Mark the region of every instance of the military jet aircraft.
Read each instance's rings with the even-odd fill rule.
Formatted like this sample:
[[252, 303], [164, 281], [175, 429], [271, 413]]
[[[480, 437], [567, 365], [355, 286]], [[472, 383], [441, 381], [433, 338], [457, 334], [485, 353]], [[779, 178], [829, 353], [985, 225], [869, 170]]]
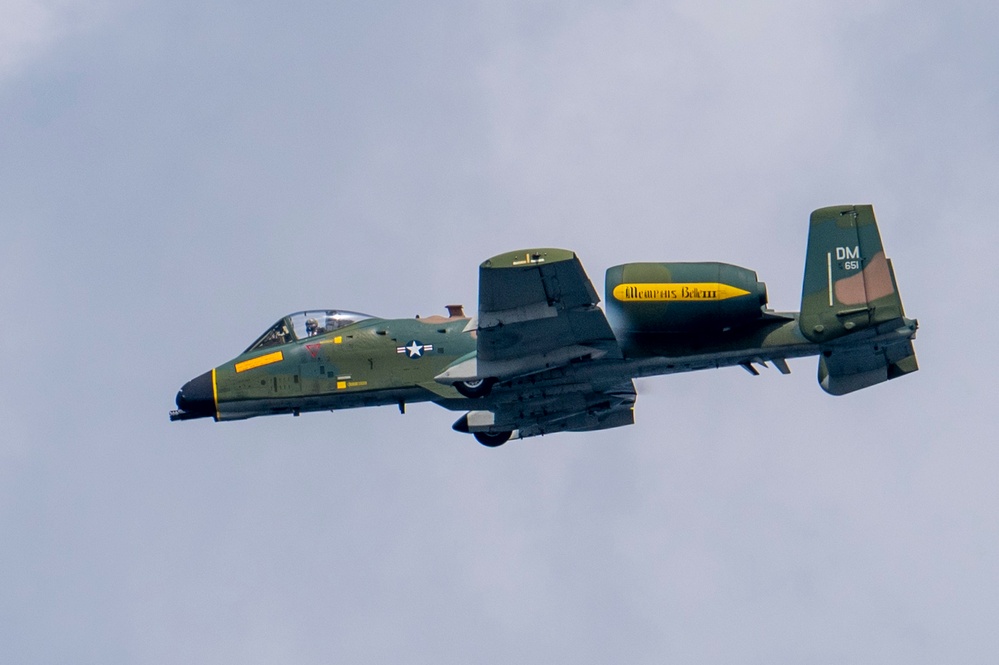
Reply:
[[770, 361], [783, 375], [790, 372], [785, 359], [818, 355], [818, 383], [829, 394], [842, 395], [917, 371], [913, 344], [918, 322], [905, 317], [892, 265], [886, 257], [871, 205], [824, 207], [811, 214], [800, 313], [768, 310], [766, 287], [752, 270], [723, 263], [628, 263], [607, 269], [605, 281], [606, 316], [577, 256], [569, 250], [545, 248], [521, 250], [495, 256], [480, 265], [478, 316], [467, 317], [460, 306], [450, 306], [448, 316], [393, 320], [333, 309], [298, 312], [281, 318], [238, 356], [186, 383], [177, 395], [171, 421], [210, 417], [217, 421], [377, 405], [397, 405], [402, 413], [408, 403], [431, 401], [462, 414], [452, 429], [473, 435], [481, 444], [495, 448], [511, 439], [569, 431], [592, 431], [633, 424], [636, 395], [633, 378], [739, 365], [755, 376]]

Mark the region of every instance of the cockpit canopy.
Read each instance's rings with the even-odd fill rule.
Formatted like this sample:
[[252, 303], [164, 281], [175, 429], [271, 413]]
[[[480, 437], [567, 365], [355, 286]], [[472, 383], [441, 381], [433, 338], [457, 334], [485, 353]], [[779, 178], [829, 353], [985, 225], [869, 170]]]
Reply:
[[294, 313], [284, 317], [271, 327], [252, 344], [244, 352], [285, 344], [315, 336], [327, 334], [345, 326], [373, 317], [366, 314], [340, 310], [312, 310]]

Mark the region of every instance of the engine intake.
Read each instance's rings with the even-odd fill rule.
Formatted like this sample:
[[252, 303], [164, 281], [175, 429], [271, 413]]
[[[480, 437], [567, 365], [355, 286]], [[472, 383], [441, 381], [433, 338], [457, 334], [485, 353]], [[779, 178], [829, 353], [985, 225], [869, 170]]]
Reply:
[[767, 302], [766, 285], [758, 279], [755, 271], [725, 263], [704, 262], [700, 263], [632, 263], [616, 266], [607, 270], [605, 284], [606, 307], [610, 322], [616, 333], [716, 333], [748, 324], [761, 318]]

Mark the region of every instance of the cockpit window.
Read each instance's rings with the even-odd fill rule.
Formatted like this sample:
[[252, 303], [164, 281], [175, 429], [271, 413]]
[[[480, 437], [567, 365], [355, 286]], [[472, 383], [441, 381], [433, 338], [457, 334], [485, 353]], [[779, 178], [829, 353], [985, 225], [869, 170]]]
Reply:
[[329, 333], [343, 327], [372, 317], [366, 314], [339, 310], [314, 310], [298, 312], [284, 317], [256, 340], [245, 352], [284, 344]]
[[286, 319], [282, 319], [255, 341], [244, 353], [257, 349], [284, 344], [294, 340], [287, 324]]

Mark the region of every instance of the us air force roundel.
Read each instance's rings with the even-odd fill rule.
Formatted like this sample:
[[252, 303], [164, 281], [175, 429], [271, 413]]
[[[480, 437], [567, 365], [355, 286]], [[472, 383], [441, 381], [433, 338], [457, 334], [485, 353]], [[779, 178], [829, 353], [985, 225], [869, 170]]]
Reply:
[[417, 340], [412, 340], [404, 346], [397, 347], [397, 353], [405, 353], [411, 359], [418, 359], [422, 357], [425, 352], [429, 352], [433, 350], [433, 345], [429, 344], [425, 345]]

